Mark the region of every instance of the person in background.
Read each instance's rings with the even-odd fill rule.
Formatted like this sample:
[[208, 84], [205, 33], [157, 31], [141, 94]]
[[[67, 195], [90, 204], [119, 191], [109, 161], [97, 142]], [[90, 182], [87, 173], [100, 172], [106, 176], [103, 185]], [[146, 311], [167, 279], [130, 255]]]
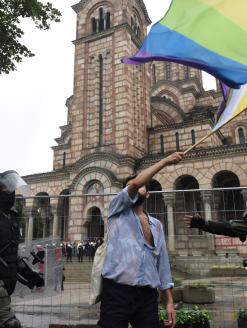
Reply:
[[72, 245], [69, 243], [67, 243], [66, 246], [66, 255], [67, 257], [66, 260], [68, 264], [69, 260], [72, 264]]
[[83, 262], [83, 246], [82, 242], [79, 242], [78, 247], [77, 245], [77, 250], [78, 262]]

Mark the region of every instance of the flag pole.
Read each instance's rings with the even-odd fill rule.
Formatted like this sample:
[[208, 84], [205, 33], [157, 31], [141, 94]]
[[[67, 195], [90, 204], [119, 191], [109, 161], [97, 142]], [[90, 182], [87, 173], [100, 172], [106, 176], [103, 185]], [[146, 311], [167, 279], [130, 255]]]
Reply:
[[205, 136], [193, 145], [188, 148], [188, 149], [183, 152], [185, 154], [186, 154], [190, 151], [192, 150], [204, 141], [214, 133], [216, 131], [212, 132], [211, 132]]
[[205, 136], [196, 143], [188, 148], [188, 149], [183, 152], [185, 154], [186, 154], [204, 141], [209, 137], [213, 135], [216, 132], [232, 121], [232, 120], [238, 116], [244, 111], [247, 109], [246, 107], [245, 109], [240, 112], [236, 115], [234, 116], [229, 120], [223, 124], [215, 130], [212, 131]]

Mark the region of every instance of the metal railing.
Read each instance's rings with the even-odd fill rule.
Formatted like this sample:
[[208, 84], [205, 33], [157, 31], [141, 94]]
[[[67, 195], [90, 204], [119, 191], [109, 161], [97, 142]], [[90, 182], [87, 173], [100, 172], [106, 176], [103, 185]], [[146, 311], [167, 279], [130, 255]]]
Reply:
[[[23, 235], [22, 246], [28, 251], [42, 246], [45, 251], [45, 264], [44, 271], [48, 276], [45, 288], [31, 291], [18, 286], [12, 298], [12, 303], [16, 313], [24, 327], [41, 328], [54, 324], [67, 325], [96, 325], [99, 315], [99, 305], [91, 307], [88, 304], [90, 288], [90, 279], [93, 257], [98, 243], [102, 242], [104, 235], [104, 222], [106, 222], [109, 203], [114, 196], [113, 194], [89, 194], [87, 195], [64, 195], [60, 197], [40, 196], [33, 199], [18, 198], [17, 207], [21, 214], [21, 220]], [[242, 266], [243, 257], [247, 254], [247, 244], [242, 242], [237, 238], [232, 238], [212, 235], [196, 229], [188, 229], [183, 222], [184, 213], [198, 213], [207, 220], [224, 221], [241, 218], [246, 206], [245, 196], [246, 188], [219, 188], [211, 190], [203, 190], [193, 189], [167, 192], [159, 191], [151, 192], [148, 200], [145, 205], [148, 212], [163, 223], [173, 277], [177, 285], [182, 285], [181, 289], [175, 287], [176, 301], [189, 307], [196, 305], [208, 310], [211, 316], [211, 327], [218, 328], [237, 328], [236, 314], [240, 308], [247, 308], [247, 273]], [[57, 260], [62, 259], [65, 268], [63, 272], [65, 276], [63, 291], [59, 282], [55, 290]], [[211, 287], [201, 300], [193, 293], [203, 286]], [[82, 243], [82, 252], [78, 247]], [[193, 288], [188, 292], [191, 284]]]

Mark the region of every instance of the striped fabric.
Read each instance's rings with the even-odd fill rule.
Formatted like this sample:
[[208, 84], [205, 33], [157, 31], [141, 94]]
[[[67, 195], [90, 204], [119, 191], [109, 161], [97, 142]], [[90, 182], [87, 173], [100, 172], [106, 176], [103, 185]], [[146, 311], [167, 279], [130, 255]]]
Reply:
[[247, 83], [247, 21], [246, 17], [247, 9], [247, 0], [173, 0], [167, 13], [160, 21], [153, 26], [140, 49], [135, 56], [123, 59], [123, 63], [133, 64], [137, 64], [155, 60], [160, 60], [171, 61], [191, 66], [205, 71], [219, 79], [232, 88], [238, 88], [243, 84]]
[[226, 90], [225, 88], [225, 95], [227, 98], [227, 100], [225, 104], [223, 109], [221, 108], [219, 113], [216, 115], [218, 116], [216, 125], [214, 127], [211, 132], [213, 133], [222, 127], [233, 119], [241, 113], [246, 109], [247, 109], [247, 84], [240, 86], [240, 89], [232, 89]]

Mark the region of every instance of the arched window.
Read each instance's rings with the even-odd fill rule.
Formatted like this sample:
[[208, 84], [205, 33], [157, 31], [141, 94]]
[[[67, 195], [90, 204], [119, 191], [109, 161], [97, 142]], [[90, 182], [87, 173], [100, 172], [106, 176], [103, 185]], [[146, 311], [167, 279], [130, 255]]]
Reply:
[[63, 155], [63, 168], [65, 168], [66, 164], [66, 152], [64, 152]]
[[104, 31], [105, 28], [104, 23], [103, 10], [102, 6], [100, 9], [99, 7], [99, 32]]
[[137, 32], [136, 33], [139, 38], [140, 36], [140, 27], [138, 25], [137, 30]]
[[103, 194], [104, 192], [104, 188], [103, 186], [99, 181], [95, 180], [91, 182], [90, 182], [88, 186], [87, 185], [86, 193], [89, 194]]
[[246, 142], [244, 130], [243, 128], [239, 128], [238, 130], [239, 142], [241, 144], [245, 144]]
[[111, 26], [110, 16], [110, 12], [107, 12], [106, 17], [106, 29], [109, 29]]
[[96, 33], [104, 31], [110, 28], [111, 26], [111, 15], [110, 11], [104, 11], [106, 10], [102, 7], [101, 7], [95, 12], [95, 16], [91, 18], [91, 27], [93, 35], [95, 33]]
[[132, 16], [131, 18], [131, 27], [132, 31], [134, 27], [134, 21]]
[[165, 65], [166, 71], [166, 80], [170, 80], [171, 78], [171, 64], [170, 63], [166, 63], [166, 67]]
[[161, 154], [164, 154], [164, 136], [162, 135], [160, 135], [160, 142], [161, 150]]
[[189, 67], [188, 66], [184, 66], [184, 78], [187, 79], [189, 78]]
[[92, 29], [92, 33], [96, 33], [97, 31], [97, 23], [95, 18], [94, 17], [91, 19]]
[[195, 131], [193, 130], [191, 130], [191, 134], [192, 144], [193, 146], [196, 142]]
[[180, 149], [179, 138], [179, 134], [177, 131], [175, 135], [176, 139], [176, 150], [179, 151]]
[[88, 216], [87, 233], [87, 237], [90, 238], [103, 238], [104, 236], [104, 221], [103, 221], [100, 209], [97, 207], [92, 207], [89, 211]]
[[136, 15], [135, 14], [132, 18], [131, 16], [131, 28], [134, 33], [137, 37], [140, 37], [140, 25], [139, 23]]
[[152, 66], [152, 72], [153, 84], [156, 84], [156, 67], [154, 63]]

